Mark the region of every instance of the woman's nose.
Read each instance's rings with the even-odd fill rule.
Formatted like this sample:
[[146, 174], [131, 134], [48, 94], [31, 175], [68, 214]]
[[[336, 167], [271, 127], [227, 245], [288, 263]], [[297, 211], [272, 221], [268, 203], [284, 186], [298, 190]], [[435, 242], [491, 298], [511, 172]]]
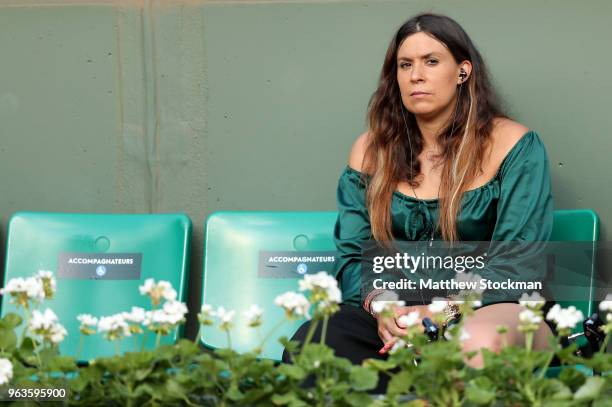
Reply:
[[411, 81], [416, 82], [423, 79], [423, 72], [422, 67], [418, 64], [414, 64], [411, 70], [410, 76], [411, 80]]

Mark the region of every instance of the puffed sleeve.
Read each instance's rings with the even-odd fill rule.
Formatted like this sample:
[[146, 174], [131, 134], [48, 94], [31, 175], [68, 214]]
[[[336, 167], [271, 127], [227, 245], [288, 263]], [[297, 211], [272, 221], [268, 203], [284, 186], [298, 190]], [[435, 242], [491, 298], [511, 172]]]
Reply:
[[343, 302], [355, 306], [361, 306], [361, 271], [362, 249], [363, 243], [371, 238], [371, 230], [369, 217], [365, 201], [366, 186], [361, 173], [346, 165], [339, 179], [337, 190], [337, 198], [338, 216], [335, 224], [333, 236], [337, 251], [337, 257], [333, 267], [342, 292]]
[[[553, 201], [549, 168], [549, 162], [544, 144], [536, 132], [530, 131], [521, 138], [508, 154], [500, 169], [500, 195], [497, 205], [497, 217], [491, 240], [491, 246], [485, 268], [478, 272], [485, 279], [501, 282], [514, 281], [542, 281], [545, 275], [545, 266], [541, 260], [544, 242], [550, 240], [553, 224]], [[482, 300], [483, 304], [507, 300], [517, 300], [523, 292], [518, 289], [496, 289], [484, 291]], [[501, 241], [514, 243], [502, 244]]]

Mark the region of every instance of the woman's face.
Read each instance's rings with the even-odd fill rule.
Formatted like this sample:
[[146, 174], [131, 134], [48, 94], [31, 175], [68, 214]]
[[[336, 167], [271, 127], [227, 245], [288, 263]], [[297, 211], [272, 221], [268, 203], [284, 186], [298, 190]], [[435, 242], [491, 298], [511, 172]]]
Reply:
[[[403, 103], [406, 108], [415, 115], [427, 118], [432, 118], [452, 107], [457, 88], [460, 81], [459, 74], [462, 66], [469, 77], [471, 66], [467, 60], [461, 65], [456, 63], [452, 55], [444, 44], [423, 32], [419, 32], [408, 36], [401, 44], [397, 53], [397, 79]], [[417, 95], [413, 92], [424, 92]]]

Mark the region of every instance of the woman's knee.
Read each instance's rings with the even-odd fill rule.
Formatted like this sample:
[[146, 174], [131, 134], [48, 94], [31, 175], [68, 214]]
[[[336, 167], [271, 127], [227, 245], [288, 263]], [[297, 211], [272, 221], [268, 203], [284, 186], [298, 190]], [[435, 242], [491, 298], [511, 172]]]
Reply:
[[465, 352], [477, 350], [484, 348], [497, 353], [503, 348], [504, 343], [501, 334], [497, 333], [494, 327], [482, 325], [478, 326], [472, 326], [464, 328], [469, 337], [461, 343], [463, 351]]

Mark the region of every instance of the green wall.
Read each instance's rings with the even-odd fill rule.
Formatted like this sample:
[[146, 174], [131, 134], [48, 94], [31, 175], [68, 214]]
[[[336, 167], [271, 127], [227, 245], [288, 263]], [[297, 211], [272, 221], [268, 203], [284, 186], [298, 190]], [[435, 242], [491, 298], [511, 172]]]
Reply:
[[[543, 136], [551, 161], [556, 208], [592, 208], [601, 216], [603, 241], [612, 222], [612, 183], [608, 180], [612, 97], [612, 54], [610, 50], [612, 3], [607, 1], [430, 1], [54, 1], [0, 0], [0, 168], [2, 235], [9, 216], [17, 210], [83, 212], [186, 212], [194, 222], [190, 306], [200, 302], [203, 219], [214, 210], [335, 210], [335, 186], [353, 140], [364, 129], [366, 104], [374, 89], [386, 47], [395, 29], [409, 16], [427, 10], [446, 13], [463, 25], [483, 54], [512, 116]], [[609, 274], [611, 259], [603, 259], [599, 270]]]

